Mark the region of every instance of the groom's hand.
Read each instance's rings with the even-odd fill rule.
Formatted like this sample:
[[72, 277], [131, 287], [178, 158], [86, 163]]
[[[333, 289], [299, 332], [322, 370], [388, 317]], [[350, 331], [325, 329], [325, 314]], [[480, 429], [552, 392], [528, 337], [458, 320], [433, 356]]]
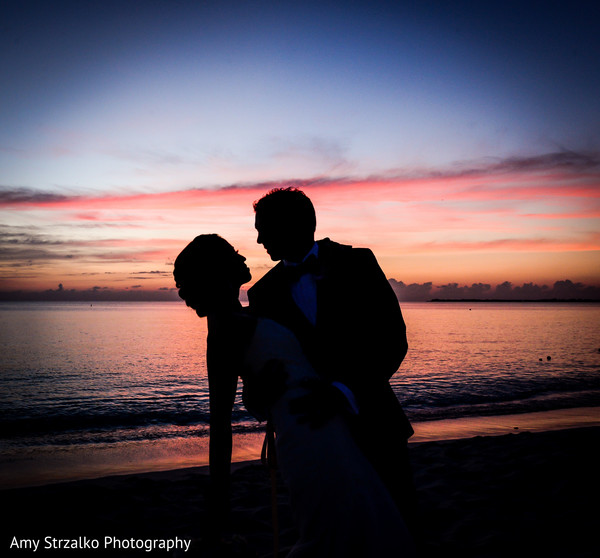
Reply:
[[301, 385], [307, 390], [306, 394], [298, 397], [290, 401], [290, 412], [298, 416], [298, 422], [307, 424], [313, 429], [319, 428], [336, 415], [341, 414], [347, 404], [345, 397], [340, 390], [327, 381], [315, 378], [303, 380]]

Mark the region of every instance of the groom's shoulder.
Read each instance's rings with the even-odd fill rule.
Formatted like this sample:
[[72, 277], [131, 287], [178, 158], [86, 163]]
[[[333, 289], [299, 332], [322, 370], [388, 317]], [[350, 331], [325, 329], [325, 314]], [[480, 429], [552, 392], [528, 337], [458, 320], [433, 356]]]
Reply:
[[326, 260], [343, 262], [344, 261], [362, 261], [375, 260], [375, 257], [373, 253], [369, 248], [357, 247], [351, 245], [343, 244], [333, 241], [328, 238], [318, 241], [319, 249], [319, 257], [322, 257]]

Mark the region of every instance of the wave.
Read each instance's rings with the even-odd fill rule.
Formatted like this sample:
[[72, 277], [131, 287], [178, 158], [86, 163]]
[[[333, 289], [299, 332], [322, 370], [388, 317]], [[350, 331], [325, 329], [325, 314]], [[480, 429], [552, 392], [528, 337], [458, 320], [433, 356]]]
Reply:
[[[183, 412], [151, 410], [137, 412], [97, 413], [64, 413], [34, 417], [17, 417], [0, 420], [0, 436], [5, 439], [13, 439], [21, 437], [28, 437], [56, 435], [62, 434], [95, 433], [99, 435], [106, 431], [114, 431], [141, 430], [152, 427], [159, 431], [165, 431], [167, 426], [175, 432], [178, 427], [194, 427], [207, 428], [209, 421], [209, 413], [203, 410]], [[232, 416], [232, 422], [242, 425], [254, 419], [243, 409], [234, 409]]]

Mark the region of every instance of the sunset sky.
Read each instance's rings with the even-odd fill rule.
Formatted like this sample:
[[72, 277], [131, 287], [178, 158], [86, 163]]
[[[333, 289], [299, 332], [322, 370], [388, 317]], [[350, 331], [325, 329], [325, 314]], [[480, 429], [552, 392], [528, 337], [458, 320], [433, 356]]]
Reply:
[[173, 288], [172, 263], [179, 251], [197, 234], [217, 231], [245, 255], [256, 281], [274, 264], [256, 242], [251, 203], [274, 186], [297, 185], [316, 203], [319, 236], [373, 249], [387, 276], [405, 284], [462, 285], [502, 283], [548, 285], [564, 280], [600, 287], [600, 9], [597, 2], [387, 2], [189, 1], [183, 0], [39, 2], [4, 0], [0, 10], [0, 291], [166, 291]]

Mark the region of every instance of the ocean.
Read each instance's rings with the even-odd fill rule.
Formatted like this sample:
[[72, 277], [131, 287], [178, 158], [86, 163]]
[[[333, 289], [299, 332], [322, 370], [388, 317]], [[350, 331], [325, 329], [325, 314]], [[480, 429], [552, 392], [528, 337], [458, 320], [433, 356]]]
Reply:
[[[207, 464], [208, 392], [206, 373], [206, 322], [180, 302], [86, 303], [0, 303], [0, 449], [1, 487], [32, 485], [71, 479]], [[581, 416], [600, 424], [600, 303], [519, 303], [432, 302], [401, 304], [408, 330], [409, 354], [391, 382], [417, 432], [416, 440], [459, 436], [467, 419], [470, 433], [489, 432], [504, 417], [511, 417], [511, 425], [525, 424], [517, 418], [532, 413], [554, 413], [555, 421]], [[257, 459], [264, 428], [246, 413], [239, 393], [234, 410], [234, 460]]]

